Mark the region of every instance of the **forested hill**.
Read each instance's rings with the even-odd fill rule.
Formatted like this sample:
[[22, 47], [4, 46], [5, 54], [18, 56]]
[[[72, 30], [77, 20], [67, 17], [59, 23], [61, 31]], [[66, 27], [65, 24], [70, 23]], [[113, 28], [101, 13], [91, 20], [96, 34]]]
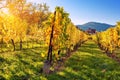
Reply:
[[94, 22], [89, 22], [87, 23], [86, 23], [82, 25], [76, 25], [81, 29], [86, 30], [90, 28], [92, 29], [96, 29], [98, 31], [104, 31], [109, 28], [115, 26], [113, 25], [108, 24], [104, 23]]

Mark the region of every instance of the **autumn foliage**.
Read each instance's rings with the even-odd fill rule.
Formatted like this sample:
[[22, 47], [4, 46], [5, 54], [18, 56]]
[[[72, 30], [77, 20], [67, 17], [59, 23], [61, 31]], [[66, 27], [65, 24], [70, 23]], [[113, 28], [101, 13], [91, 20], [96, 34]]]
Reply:
[[96, 39], [94, 35], [94, 39], [101, 49], [105, 51], [105, 52], [109, 54], [110, 53], [114, 53], [114, 50], [116, 50], [116, 48], [120, 47], [120, 33], [119, 35], [120, 31], [120, 26], [119, 21], [115, 27], [112, 27], [108, 29], [107, 30], [102, 32], [98, 32], [96, 35]]

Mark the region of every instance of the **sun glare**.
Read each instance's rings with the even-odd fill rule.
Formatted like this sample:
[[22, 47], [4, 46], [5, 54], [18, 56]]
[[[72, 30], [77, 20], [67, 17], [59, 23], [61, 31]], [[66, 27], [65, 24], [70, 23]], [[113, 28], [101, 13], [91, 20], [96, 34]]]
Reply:
[[10, 14], [8, 9], [6, 8], [2, 8], [0, 11], [6, 14]]

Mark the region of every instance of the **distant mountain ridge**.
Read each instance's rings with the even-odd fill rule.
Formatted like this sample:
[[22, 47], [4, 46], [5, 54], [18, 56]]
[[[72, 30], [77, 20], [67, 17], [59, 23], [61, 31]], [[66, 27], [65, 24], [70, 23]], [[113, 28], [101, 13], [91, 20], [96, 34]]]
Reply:
[[88, 30], [89, 28], [94, 29], [96, 29], [96, 31], [104, 31], [109, 28], [112, 27], [116, 26], [114, 25], [107, 24], [105, 23], [93, 22], [90, 22], [86, 23], [82, 25], [77, 25], [75, 26], [79, 26], [77, 27], [83, 30]]

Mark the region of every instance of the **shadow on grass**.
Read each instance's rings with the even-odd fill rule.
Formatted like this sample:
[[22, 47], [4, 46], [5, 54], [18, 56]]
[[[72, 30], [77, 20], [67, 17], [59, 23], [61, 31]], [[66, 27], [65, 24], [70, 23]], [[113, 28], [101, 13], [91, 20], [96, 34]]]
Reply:
[[[63, 71], [59, 72], [58, 73], [48, 77], [49, 80], [55, 80], [53, 79], [62, 80], [119, 80], [120, 78], [118, 75], [120, 75], [119, 69], [120, 69], [119, 65], [108, 59], [109, 60], [103, 59], [98, 57], [90, 56], [87, 57], [82, 59], [83, 58], [78, 58], [73, 56], [73, 57], [68, 60], [65, 66], [65, 69]], [[64, 73], [63, 75], [59, 73], [62, 73], [60, 72]], [[119, 67], [116, 67], [117, 66]]]
[[2, 76], [0, 75], [0, 80], [7, 80]]
[[81, 52], [79, 53], [85, 52], [83, 53], [88, 53], [93, 55], [96, 54], [94, 55], [99, 54], [103, 53], [99, 50], [96, 49], [98, 48], [94, 48], [94, 49], [82, 47], [82, 48], [77, 49]]
[[49, 80], [56, 80], [54, 79], [59, 80], [120, 80], [120, 65], [116, 62], [113, 60], [109, 58], [100, 51], [94, 43], [86, 43], [86, 44], [81, 46], [75, 54], [73, 54], [73, 56], [69, 59], [66, 62], [64, 67], [66, 67], [63, 70], [54, 74], [52, 74], [47, 77], [48, 79]]
[[[4, 56], [0, 56], [0, 63], [2, 66], [0, 68], [0, 74], [4, 75], [2, 76], [0, 76], [0, 80], [5, 80], [3, 79], [7, 80], [5, 79], [14, 80], [27, 80], [33, 76], [34, 75], [40, 74], [40, 70], [42, 66], [42, 63], [44, 58], [41, 58], [40, 54], [41, 54], [43, 47], [42, 49], [40, 48], [35, 48], [33, 49], [26, 49], [19, 51], [12, 52], [8, 53], [2, 54]], [[6, 75], [9, 77], [4, 76]]]
[[[39, 71], [42, 66], [41, 62], [42, 63], [44, 59], [45, 58], [41, 58], [40, 55], [42, 53], [47, 49], [42, 48], [26, 49], [25, 49], [21, 51], [16, 51], [14, 55], [13, 53], [14, 56], [11, 56], [14, 58], [8, 57], [8, 59], [4, 59], [4, 57], [0, 57], [0, 61], [1, 63], [4, 62], [6, 63], [6, 61], [9, 62], [9, 66], [7, 62], [7, 68], [5, 63], [4, 66], [5, 64], [2, 75], [0, 75], [0, 80], [3, 80], [7, 77], [3, 76], [3, 75], [7, 73], [10, 77], [9, 79], [11, 80], [120, 80], [120, 68], [119, 64], [118, 64], [111, 59], [106, 56], [107, 55], [102, 55], [101, 52], [94, 43], [87, 43], [83, 45], [82, 45], [75, 54], [74, 54], [65, 62], [64, 69], [61, 71], [51, 74], [47, 76], [46, 76], [43, 74], [39, 74]], [[41, 79], [41, 75], [44, 78], [42, 79]], [[2, 68], [1, 66], [0, 68]], [[31, 79], [32, 78], [34, 79]]]
[[4, 58], [0, 57], [0, 63], [7, 61], [4, 59]]

